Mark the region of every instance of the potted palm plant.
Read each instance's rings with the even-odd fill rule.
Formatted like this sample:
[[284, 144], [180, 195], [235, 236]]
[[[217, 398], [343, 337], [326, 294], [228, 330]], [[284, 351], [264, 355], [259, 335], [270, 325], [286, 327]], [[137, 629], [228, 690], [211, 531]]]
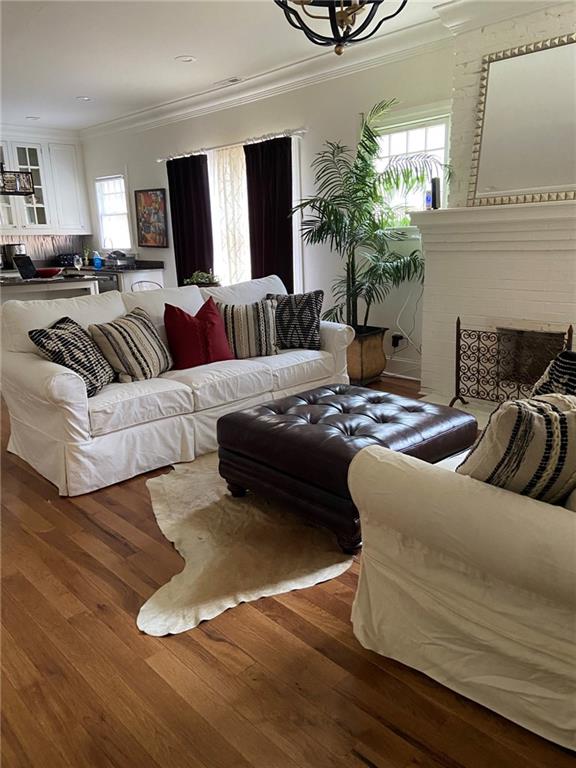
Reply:
[[355, 151], [338, 142], [327, 141], [312, 163], [315, 174], [316, 195], [303, 199], [292, 212], [301, 211], [303, 216], [301, 227], [304, 242], [311, 245], [328, 243], [344, 262], [344, 271], [333, 283], [334, 306], [324, 313], [324, 319], [345, 322], [354, 328], [356, 336], [348, 351], [348, 365], [351, 382], [364, 384], [377, 378], [387, 365], [382, 343], [387, 329], [369, 325], [369, 315], [373, 306], [383, 301], [391, 289], [406, 281], [423, 277], [423, 260], [420, 250], [403, 253], [397, 250], [398, 243], [407, 237], [399, 228], [404, 225], [401, 212], [389, 202], [396, 191], [407, 192], [424, 187], [430, 178], [447, 173], [447, 168], [433, 156], [423, 153], [392, 157], [384, 169], [378, 169], [379, 146], [378, 133], [384, 116], [398, 101], [393, 99], [379, 102], [363, 118], [359, 142]]

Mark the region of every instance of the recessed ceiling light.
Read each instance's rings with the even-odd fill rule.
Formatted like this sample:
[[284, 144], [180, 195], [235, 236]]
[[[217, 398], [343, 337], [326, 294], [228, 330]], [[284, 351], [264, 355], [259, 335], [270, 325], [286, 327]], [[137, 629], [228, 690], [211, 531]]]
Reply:
[[76, 99], [78, 101], [85, 102], [89, 102], [93, 101], [93, 98], [88, 96], [77, 96]]
[[175, 61], [181, 62], [184, 63], [195, 63], [198, 59], [192, 55], [186, 54], [182, 54], [184, 55], [179, 55], [175, 57]]
[[32, 121], [36, 121], [40, 119], [40, 116], [28, 115], [24, 118], [27, 120]]

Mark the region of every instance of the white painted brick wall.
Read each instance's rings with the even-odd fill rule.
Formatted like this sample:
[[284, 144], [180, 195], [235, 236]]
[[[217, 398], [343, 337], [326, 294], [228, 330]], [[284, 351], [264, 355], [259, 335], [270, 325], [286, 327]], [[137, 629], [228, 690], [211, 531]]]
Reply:
[[480, 28], [457, 36], [455, 42], [455, 63], [453, 85], [453, 102], [451, 136], [451, 159], [454, 175], [450, 185], [449, 204], [451, 208], [465, 206], [468, 190], [482, 58], [486, 54], [573, 32], [576, 27], [576, 5], [571, 2]]
[[568, 202], [485, 208], [463, 208], [414, 214], [413, 221], [421, 231], [426, 262], [425, 290], [423, 302], [422, 373], [422, 390], [446, 397], [454, 393], [455, 351], [455, 323], [459, 315], [465, 327], [493, 328], [499, 326], [559, 330], [576, 323], [576, 203]]

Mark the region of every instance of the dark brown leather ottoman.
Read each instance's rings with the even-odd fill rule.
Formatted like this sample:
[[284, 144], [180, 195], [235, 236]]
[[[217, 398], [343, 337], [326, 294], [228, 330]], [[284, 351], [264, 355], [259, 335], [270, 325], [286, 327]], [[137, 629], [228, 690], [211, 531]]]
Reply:
[[337, 384], [318, 388], [221, 417], [218, 421], [219, 470], [233, 496], [242, 496], [250, 489], [287, 502], [311, 522], [328, 527], [336, 533], [341, 548], [347, 552], [356, 550], [361, 544], [359, 514], [348, 493], [347, 478], [349, 464], [356, 453], [367, 446], [380, 445], [431, 462], [437, 462], [470, 446], [477, 435], [477, 423], [473, 416], [456, 409], [350, 385]]

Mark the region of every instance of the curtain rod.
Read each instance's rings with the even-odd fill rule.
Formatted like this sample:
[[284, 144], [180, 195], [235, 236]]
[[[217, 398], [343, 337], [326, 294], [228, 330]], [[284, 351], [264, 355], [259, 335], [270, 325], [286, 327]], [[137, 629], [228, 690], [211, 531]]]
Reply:
[[158, 158], [156, 162], [161, 163], [169, 160], [178, 159], [195, 155], [204, 154], [211, 151], [231, 147], [242, 146], [248, 144], [258, 143], [278, 138], [289, 137], [303, 137], [307, 132], [307, 128], [299, 128], [297, 129], [288, 129], [284, 131], [272, 133], [246, 139], [242, 141], [204, 148], [206, 147], [195, 150], [162, 158]]

